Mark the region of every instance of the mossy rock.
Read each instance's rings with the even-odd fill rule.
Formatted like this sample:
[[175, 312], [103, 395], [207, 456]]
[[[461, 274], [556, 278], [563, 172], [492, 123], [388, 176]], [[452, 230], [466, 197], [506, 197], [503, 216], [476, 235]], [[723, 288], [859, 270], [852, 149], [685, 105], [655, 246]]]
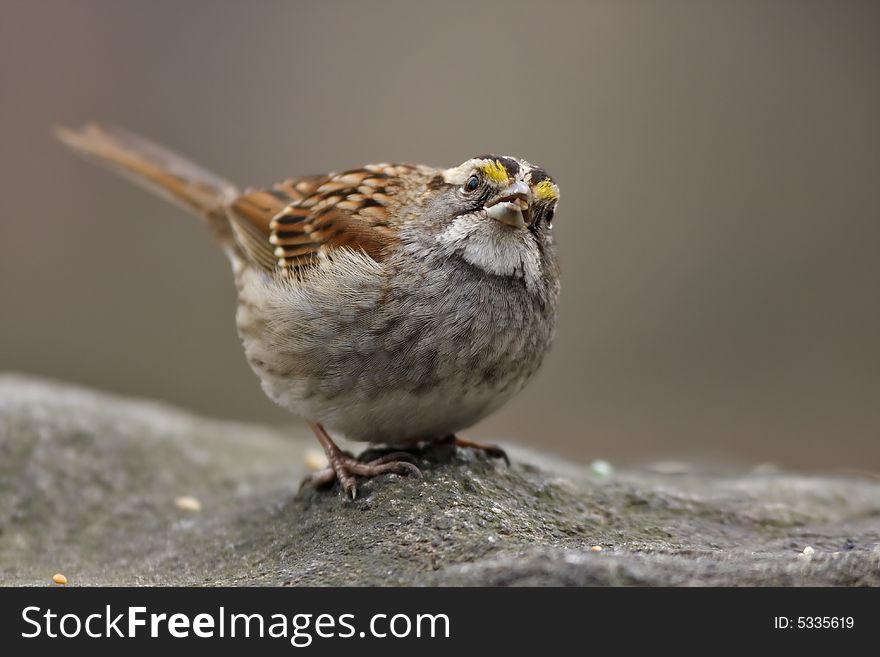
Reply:
[[300, 427], [284, 430], [201, 418], [157, 403], [124, 398], [10, 373], [0, 376], [0, 585], [51, 585], [54, 572], [65, 573], [70, 585], [840, 585], [880, 585], [880, 481], [852, 476], [806, 476], [783, 473], [659, 473], [649, 469], [605, 472], [511, 446], [512, 467], [472, 451], [440, 446], [418, 452], [423, 478], [386, 475], [361, 484], [356, 501], [344, 499], [337, 489], [298, 488], [306, 474], [306, 455], [318, 446]]

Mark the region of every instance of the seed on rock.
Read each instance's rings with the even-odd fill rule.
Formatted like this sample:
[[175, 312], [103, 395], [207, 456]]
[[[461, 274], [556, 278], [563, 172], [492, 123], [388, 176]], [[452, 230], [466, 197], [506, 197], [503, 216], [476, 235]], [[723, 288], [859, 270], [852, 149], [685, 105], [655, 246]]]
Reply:
[[202, 504], [197, 498], [190, 496], [182, 496], [175, 499], [175, 505], [181, 510], [193, 512], [198, 512], [202, 510]]
[[801, 554], [801, 556], [808, 558], [810, 558], [814, 555], [815, 551], [815, 549], [814, 548], [810, 546], [806, 546]]
[[67, 585], [68, 581], [65, 575], [60, 573], [56, 573], [52, 578], [54, 583], [60, 585]]
[[325, 454], [321, 451], [314, 449], [310, 449], [305, 452], [304, 458], [306, 467], [311, 471], [314, 472], [322, 470], [329, 465]]

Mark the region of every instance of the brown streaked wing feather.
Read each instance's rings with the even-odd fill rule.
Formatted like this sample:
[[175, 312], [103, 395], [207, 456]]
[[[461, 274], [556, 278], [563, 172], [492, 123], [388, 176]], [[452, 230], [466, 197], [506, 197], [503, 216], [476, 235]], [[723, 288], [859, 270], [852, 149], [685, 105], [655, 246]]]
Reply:
[[336, 174], [320, 184], [312, 193], [287, 207], [270, 221], [270, 240], [279, 268], [296, 271], [313, 264], [320, 253], [332, 254], [333, 250], [341, 248], [359, 249], [377, 261], [384, 259], [396, 242], [396, 230], [391, 226], [387, 206], [396, 192], [400, 183], [399, 174], [411, 168], [400, 165], [390, 171], [371, 165], [362, 169], [351, 170]]
[[317, 189], [320, 184], [328, 180], [328, 176], [311, 176], [297, 179], [288, 180], [265, 189], [252, 189], [233, 199], [227, 206], [227, 212], [237, 241], [247, 256], [256, 264], [269, 271], [276, 269], [277, 259], [273, 252], [274, 247], [269, 240], [271, 234], [270, 225], [272, 218]]

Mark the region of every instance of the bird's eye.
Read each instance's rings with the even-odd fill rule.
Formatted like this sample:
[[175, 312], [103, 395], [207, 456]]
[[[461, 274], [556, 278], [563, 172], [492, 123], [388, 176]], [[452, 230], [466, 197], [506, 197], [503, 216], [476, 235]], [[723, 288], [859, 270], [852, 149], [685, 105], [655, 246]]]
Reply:
[[478, 188], [479, 184], [479, 179], [477, 175], [472, 175], [465, 184], [465, 190], [469, 192], [473, 192]]
[[555, 210], [554, 208], [551, 208], [546, 211], [545, 219], [548, 225], [553, 221]]

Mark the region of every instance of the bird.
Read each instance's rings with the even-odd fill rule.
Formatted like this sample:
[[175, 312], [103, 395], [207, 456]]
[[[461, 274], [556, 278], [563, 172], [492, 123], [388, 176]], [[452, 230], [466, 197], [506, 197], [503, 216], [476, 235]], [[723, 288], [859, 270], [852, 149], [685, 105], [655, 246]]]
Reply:
[[[307, 421], [327, 456], [328, 466], [307, 479], [318, 488], [338, 482], [342, 495], [357, 496], [358, 479], [389, 473], [423, 476], [411, 451], [418, 446], [445, 441], [507, 459], [500, 447], [465, 440], [456, 436], [512, 399], [536, 373], [552, 343], [556, 331], [560, 286], [558, 256], [552, 230], [560, 187], [544, 169], [517, 157], [487, 154], [471, 158], [449, 169], [415, 164], [378, 163], [323, 175], [309, 175], [245, 191], [189, 160], [145, 138], [115, 126], [93, 123], [75, 129], [55, 127], [55, 135], [75, 152], [118, 173], [201, 218], [229, 258], [237, 293], [236, 325], [248, 363], [271, 400]], [[400, 450], [366, 461], [340, 449], [330, 434]]]

